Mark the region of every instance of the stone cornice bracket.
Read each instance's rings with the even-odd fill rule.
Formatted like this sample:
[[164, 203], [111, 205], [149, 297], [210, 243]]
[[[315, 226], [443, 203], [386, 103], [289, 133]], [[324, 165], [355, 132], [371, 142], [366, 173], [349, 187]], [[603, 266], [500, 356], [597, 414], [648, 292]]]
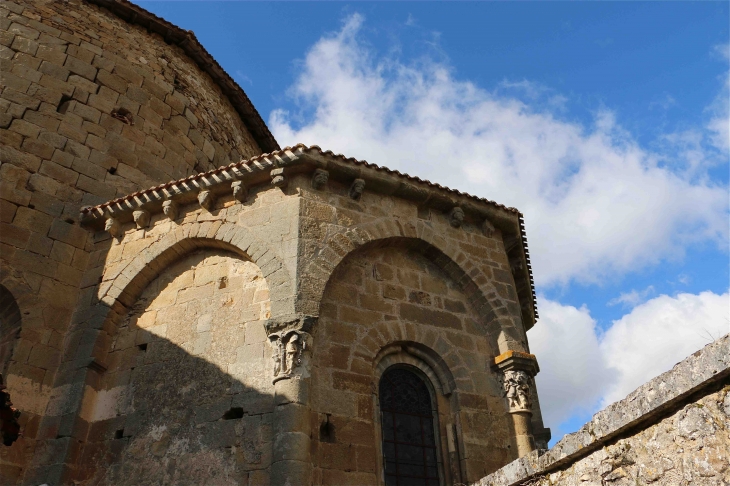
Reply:
[[282, 189], [286, 187], [287, 183], [287, 180], [284, 174], [284, 168], [277, 168], [272, 170], [271, 170], [270, 174], [271, 178], [271, 182], [273, 186], [277, 187]]
[[213, 208], [215, 203], [215, 199], [213, 194], [208, 190], [201, 190], [198, 195], [197, 199], [201, 207], [206, 210], [210, 212]]
[[165, 200], [162, 204], [162, 210], [166, 217], [173, 221], [177, 218], [179, 211], [178, 204], [171, 200]]
[[242, 181], [235, 181], [231, 183], [232, 194], [235, 200], [241, 203], [245, 202], [248, 196], [248, 189]]
[[496, 231], [494, 226], [489, 219], [485, 219], [482, 225], [482, 228], [484, 235], [490, 238], [494, 235], [495, 231]]
[[289, 317], [271, 319], [264, 324], [272, 350], [272, 383], [304, 374], [306, 376], [308, 371], [305, 366], [304, 355], [311, 343], [312, 337], [310, 333], [318, 318], [311, 316], [287, 316]]
[[322, 190], [327, 186], [329, 176], [329, 172], [323, 169], [318, 169], [314, 170], [311, 183], [313, 189], [318, 190]]
[[496, 357], [492, 366], [494, 370], [501, 372], [500, 379], [503, 387], [504, 395], [507, 400], [508, 408], [510, 413], [532, 413], [531, 392], [533, 385], [534, 377], [539, 371], [537, 361], [534, 355], [518, 351], [514, 351], [510, 350]]
[[108, 232], [112, 237], [117, 238], [122, 234], [121, 226], [118, 220], [110, 216], [106, 218], [104, 230]]
[[137, 229], [142, 229], [148, 227], [150, 220], [150, 212], [144, 209], [141, 209], [133, 211], [133, 219], [136, 225]]
[[359, 178], [354, 180], [349, 190], [348, 196], [352, 199], [358, 201], [361, 197], [364, 191], [366, 183], [364, 179]]
[[456, 228], [460, 228], [462, 225], [464, 220], [465, 214], [462, 208], [457, 206], [450, 211], [449, 216], [449, 222], [452, 227]]

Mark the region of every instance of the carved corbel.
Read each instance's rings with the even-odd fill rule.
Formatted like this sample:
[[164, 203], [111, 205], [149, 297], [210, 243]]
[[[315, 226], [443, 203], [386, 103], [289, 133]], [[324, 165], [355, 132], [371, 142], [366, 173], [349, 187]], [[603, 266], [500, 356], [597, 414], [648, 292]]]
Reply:
[[242, 181], [234, 181], [231, 185], [233, 196], [236, 201], [243, 203], [247, 199], [248, 193], [247, 187], [245, 185]]
[[117, 237], [121, 236], [122, 232], [121, 230], [121, 226], [119, 222], [116, 218], [110, 216], [106, 218], [104, 230], [108, 232], [112, 237]]
[[177, 203], [171, 200], [165, 200], [162, 204], [162, 208], [163, 212], [167, 218], [174, 221], [178, 216], [179, 209]]
[[359, 178], [354, 180], [349, 190], [349, 197], [354, 200], [360, 200], [363, 193], [366, 185], [364, 180]]
[[485, 219], [482, 225], [482, 228], [484, 235], [490, 238], [493, 236], [496, 230], [492, 223], [491, 223], [489, 219]]
[[283, 189], [287, 184], [287, 180], [284, 174], [284, 168], [276, 168], [278, 169], [273, 169], [270, 173], [271, 178], [271, 182], [273, 186]]
[[462, 208], [457, 206], [450, 211], [449, 216], [449, 222], [452, 227], [456, 228], [460, 228], [462, 225], [464, 220], [465, 214]]
[[140, 209], [133, 211], [133, 219], [136, 225], [137, 229], [142, 229], [148, 227], [150, 220], [150, 214], [148, 210]]
[[328, 171], [321, 169], [315, 169], [313, 174], [311, 183], [313, 188], [317, 190], [321, 190], [324, 189], [328, 182], [329, 175]]
[[198, 195], [197, 199], [201, 207], [210, 212], [213, 208], [215, 203], [215, 199], [213, 194], [208, 190], [201, 190]]

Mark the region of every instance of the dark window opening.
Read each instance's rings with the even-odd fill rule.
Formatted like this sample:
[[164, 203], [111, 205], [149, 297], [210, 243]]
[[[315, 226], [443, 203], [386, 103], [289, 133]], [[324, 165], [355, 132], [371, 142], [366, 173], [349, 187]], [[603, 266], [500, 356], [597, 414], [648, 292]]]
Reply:
[[114, 439], [122, 439], [123, 437], [124, 430], [122, 429], [115, 431]]
[[148, 350], [147, 349], [147, 343], [143, 343], [143, 344], [138, 345], [139, 350], [144, 351]]
[[242, 418], [244, 414], [243, 408], [241, 407], [233, 407], [226, 412], [225, 412], [222, 418], [225, 420], [238, 419]]
[[380, 382], [380, 405], [382, 417], [383, 451], [385, 470], [385, 481], [387, 486], [397, 486], [414, 485], [439, 486], [438, 458], [434, 425], [434, 409], [429, 391], [424, 381], [415, 373], [403, 367], [387, 369]]

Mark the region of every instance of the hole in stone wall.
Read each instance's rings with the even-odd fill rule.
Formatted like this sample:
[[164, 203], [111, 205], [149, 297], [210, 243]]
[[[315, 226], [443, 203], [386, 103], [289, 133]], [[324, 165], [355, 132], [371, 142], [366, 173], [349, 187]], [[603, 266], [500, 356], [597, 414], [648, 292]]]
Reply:
[[57, 108], [57, 112], [63, 114], [65, 114], [69, 107], [70, 103], [72, 100], [72, 98], [67, 96], [63, 95], [61, 99]]
[[224, 277], [220, 277], [219, 282], [219, 289], [223, 289], [227, 287], [228, 280], [226, 276], [222, 276]]
[[129, 125], [134, 125], [134, 119], [132, 113], [125, 108], [121, 107], [113, 110], [110, 115], [114, 118], [119, 120]]
[[330, 417], [330, 414], [326, 414], [326, 419], [320, 426], [320, 442], [325, 442], [332, 443], [336, 442], [335, 437], [335, 426], [329, 421]]
[[71, 218], [66, 218], [65, 221], [66, 223], [71, 224], [75, 224], [75, 221]]
[[147, 343], [143, 343], [143, 344], [138, 345], [139, 350], [144, 351], [148, 350], [147, 349]]
[[28, 204], [27, 208], [28, 207], [30, 209], [35, 209], [35, 206], [32, 204]]
[[115, 432], [114, 437], [116, 439], [122, 439], [123, 437], [124, 429], [120, 429]]
[[242, 407], [233, 407], [226, 412], [225, 412], [222, 418], [225, 420], [235, 419], [239, 419], [243, 417], [244, 412]]
[[109, 173], [111, 174], [115, 174], [116, 172], [116, 167], [110, 167], [108, 170]]

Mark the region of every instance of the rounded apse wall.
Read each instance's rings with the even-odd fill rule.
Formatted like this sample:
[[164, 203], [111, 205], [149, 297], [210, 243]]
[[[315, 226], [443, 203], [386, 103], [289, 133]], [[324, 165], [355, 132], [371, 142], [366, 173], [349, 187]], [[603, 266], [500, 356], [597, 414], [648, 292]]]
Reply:
[[261, 153], [261, 149], [220, 86], [176, 45], [166, 43], [163, 37], [124, 20], [107, 10], [88, 3], [73, 0], [66, 2], [35, 1], [6, 4], [10, 11], [1, 21], [3, 90], [0, 103], [0, 126], [3, 130], [3, 160], [30, 173], [44, 176], [32, 182], [30, 190], [52, 191], [57, 199], [82, 205], [94, 204]]

